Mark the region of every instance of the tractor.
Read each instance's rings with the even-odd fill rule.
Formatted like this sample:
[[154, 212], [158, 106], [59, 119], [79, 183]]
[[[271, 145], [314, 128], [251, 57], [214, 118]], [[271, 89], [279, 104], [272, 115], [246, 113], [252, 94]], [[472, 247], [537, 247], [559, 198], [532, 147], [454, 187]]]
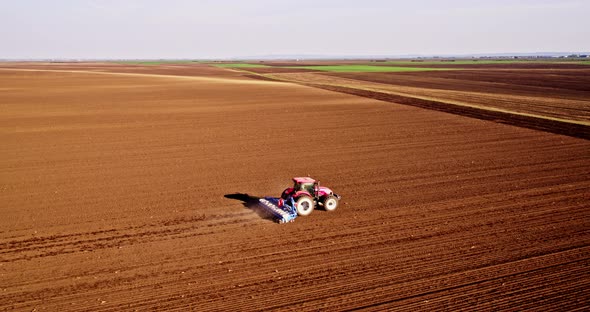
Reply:
[[307, 216], [313, 211], [316, 206], [320, 205], [327, 211], [334, 211], [338, 206], [341, 196], [336, 194], [329, 188], [321, 186], [319, 182], [309, 177], [293, 177], [294, 186], [284, 190], [279, 201], [279, 207], [285, 205], [294, 207], [299, 216]]

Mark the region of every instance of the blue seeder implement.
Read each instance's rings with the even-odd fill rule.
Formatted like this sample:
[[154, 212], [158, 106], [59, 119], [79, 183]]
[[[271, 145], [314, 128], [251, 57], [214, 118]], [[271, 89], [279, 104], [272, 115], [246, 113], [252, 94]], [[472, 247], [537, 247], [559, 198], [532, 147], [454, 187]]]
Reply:
[[[298, 215], [293, 199], [287, 200], [282, 200], [278, 198], [270, 197], [265, 197], [258, 200], [260, 205], [268, 212], [274, 216], [276, 220], [280, 223], [292, 222]], [[281, 201], [282, 205], [278, 203]]]

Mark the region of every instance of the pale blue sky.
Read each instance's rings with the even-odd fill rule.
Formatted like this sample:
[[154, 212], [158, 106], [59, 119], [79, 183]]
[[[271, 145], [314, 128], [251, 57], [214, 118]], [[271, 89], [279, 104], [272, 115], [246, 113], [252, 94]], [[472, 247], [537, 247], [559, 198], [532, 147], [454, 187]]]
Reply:
[[369, 0], [253, 0], [247, 1], [213, 0], [0, 0], [0, 58], [218, 58], [263, 55], [307, 54], [318, 55], [343, 55], [460, 54], [510, 52], [590, 51], [590, 0], [499, 0], [495, 1], [461, 0], [438, 1], [434, 0], [401, 1]]

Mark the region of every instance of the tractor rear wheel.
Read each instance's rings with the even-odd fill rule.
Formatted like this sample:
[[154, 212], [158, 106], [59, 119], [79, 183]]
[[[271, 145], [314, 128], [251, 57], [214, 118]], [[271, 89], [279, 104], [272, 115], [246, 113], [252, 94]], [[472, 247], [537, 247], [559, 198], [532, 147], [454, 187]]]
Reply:
[[313, 211], [314, 207], [314, 203], [311, 197], [305, 195], [301, 195], [296, 201], [296, 208], [298, 215], [302, 216], [306, 216], [310, 214]]
[[331, 195], [330, 195], [326, 197], [323, 202], [324, 209], [327, 211], [332, 211], [336, 209], [338, 205], [338, 201], [336, 197]]

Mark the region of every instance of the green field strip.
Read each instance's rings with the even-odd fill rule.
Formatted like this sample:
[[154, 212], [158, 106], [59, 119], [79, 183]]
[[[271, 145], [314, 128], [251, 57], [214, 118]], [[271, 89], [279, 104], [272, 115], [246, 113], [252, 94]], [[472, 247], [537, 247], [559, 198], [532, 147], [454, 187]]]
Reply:
[[[301, 69], [312, 70], [326, 72], [348, 72], [352, 73], [367, 72], [413, 72], [436, 71], [443, 71], [464, 70], [469, 69], [468, 65], [501, 64], [569, 64], [590, 65], [590, 60], [582, 60], [570, 61], [572, 60], [556, 61], [520, 60], [459, 60], [455, 61], [390, 61], [367, 64], [333, 65], [319, 65], [297, 66], [277, 66], [261, 64], [243, 63], [205, 63], [209, 65], [221, 68], [236, 69], [261, 68], [278, 68]], [[417, 66], [426, 65], [467, 65], [463, 68], [449, 67], [444, 68], [438, 67], [414, 67], [405, 65], [413, 65]], [[402, 65], [400, 66], [390, 66], [392, 65]]]

